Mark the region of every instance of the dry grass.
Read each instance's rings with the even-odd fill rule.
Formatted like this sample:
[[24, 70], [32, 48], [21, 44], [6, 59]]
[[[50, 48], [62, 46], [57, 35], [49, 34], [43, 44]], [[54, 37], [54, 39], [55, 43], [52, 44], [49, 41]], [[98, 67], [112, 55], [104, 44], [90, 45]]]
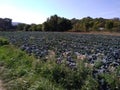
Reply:
[[118, 32], [66, 32], [69, 33], [82, 34], [96, 34], [107, 35], [120, 36], [120, 33]]

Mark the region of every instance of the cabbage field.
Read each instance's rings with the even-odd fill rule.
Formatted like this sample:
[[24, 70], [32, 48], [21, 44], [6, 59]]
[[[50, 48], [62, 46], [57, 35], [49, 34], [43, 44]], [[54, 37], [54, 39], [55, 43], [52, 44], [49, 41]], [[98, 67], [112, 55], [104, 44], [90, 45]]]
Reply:
[[[10, 44], [12, 44], [19, 48], [23, 51], [25, 51], [28, 55], [33, 56], [39, 61], [46, 62], [50, 60], [54, 60], [58, 66], [64, 64], [64, 68], [68, 67], [71, 71], [75, 72], [79, 72], [78, 70], [79, 64], [80, 66], [79, 61], [81, 61], [84, 66], [85, 67], [91, 69], [91, 72], [88, 74], [91, 74], [92, 78], [96, 81], [98, 85], [97, 89], [102, 90], [119, 90], [120, 88], [120, 41], [120, 36], [107, 35], [97, 34], [82, 34], [70, 33], [52, 32], [0, 32], [0, 36], [3, 37], [7, 38], [9, 40]], [[88, 84], [84, 84], [87, 85], [84, 87], [79, 87], [79, 86], [79, 84], [75, 84], [76, 85], [78, 85], [78, 86], [74, 86], [74, 85], [74, 82], [70, 82], [73, 84], [73, 87], [69, 82], [68, 86], [64, 85], [62, 85], [63, 81], [59, 82], [55, 81], [59, 84], [60, 82], [62, 86], [66, 89], [71, 90], [80, 88], [84, 90], [96, 90], [94, 89], [86, 89]], [[76, 77], [72, 78], [75, 79]], [[89, 88], [90, 86], [90, 85], [88, 86]]]

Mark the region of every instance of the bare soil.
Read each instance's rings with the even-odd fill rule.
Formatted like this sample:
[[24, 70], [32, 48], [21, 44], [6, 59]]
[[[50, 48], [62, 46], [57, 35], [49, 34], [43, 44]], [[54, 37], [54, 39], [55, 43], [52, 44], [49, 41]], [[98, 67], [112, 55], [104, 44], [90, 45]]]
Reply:
[[7, 90], [3, 87], [3, 83], [1, 79], [0, 81], [0, 90]]
[[69, 33], [82, 34], [96, 34], [100, 35], [98, 34], [105, 35], [111, 35], [116, 36], [120, 36], [120, 32], [116, 33], [118, 32], [66, 32]]

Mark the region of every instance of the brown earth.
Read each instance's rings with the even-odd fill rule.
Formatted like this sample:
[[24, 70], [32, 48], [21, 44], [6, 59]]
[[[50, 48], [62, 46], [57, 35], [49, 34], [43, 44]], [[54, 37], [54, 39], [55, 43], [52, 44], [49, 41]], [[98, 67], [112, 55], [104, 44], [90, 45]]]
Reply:
[[120, 33], [118, 32], [119, 33], [115, 32], [67, 32], [65, 33], [69, 33], [82, 34], [96, 34], [107, 35], [120, 36]]
[[1, 79], [0, 81], [0, 90], [7, 90], [3, 87], [3, 83]]

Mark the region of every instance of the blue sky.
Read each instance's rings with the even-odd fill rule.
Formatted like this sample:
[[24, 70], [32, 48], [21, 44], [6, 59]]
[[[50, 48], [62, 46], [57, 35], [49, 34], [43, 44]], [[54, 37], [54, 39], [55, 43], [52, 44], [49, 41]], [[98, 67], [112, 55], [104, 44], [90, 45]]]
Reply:
[[52, 15], [57, 14], [59, 16], [69, 18], [69, 19], [74, 18], [80, 19], [84, 17], [90, 16], [94, 18], [98, 17], [109, 18], [120, 17], [120, 0], [0, 0], [0, 17], [2, 18], [9, 17], [7, 18], [12, 18], [14, 22], [18, 22], [33, 23], [43, 23], [46, 19]]

